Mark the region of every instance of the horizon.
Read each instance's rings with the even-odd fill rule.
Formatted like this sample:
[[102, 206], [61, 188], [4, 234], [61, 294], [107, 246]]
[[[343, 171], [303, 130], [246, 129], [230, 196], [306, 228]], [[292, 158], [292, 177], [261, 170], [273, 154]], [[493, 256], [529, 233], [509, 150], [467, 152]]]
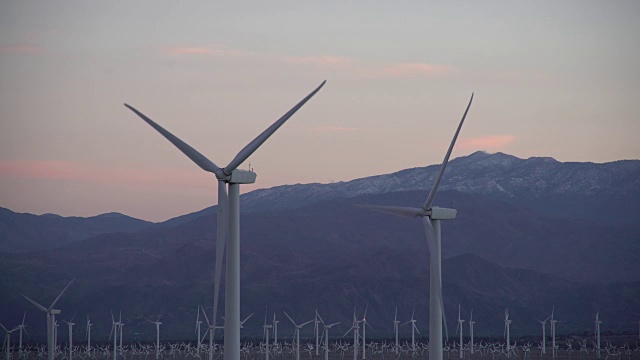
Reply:
[[[87, 214], [83, 215], [75, 214], [66, 214], [51, 212], [44, 212], [38, 213], [26, 211], [19, 211], [6, 206], [0, 203], [0, 207], [7, 209], [15, 213], [31, 214], [39, 216], [48, 215], [67, 217], [89, 218], [112, 214], [118, 214], [154, 223], [160, 223], [185, 215], [204, 210], [208, 208], [216, 206], [216, 202], [202, 208], [189, 210], [187, 212], [175, 215], [168, 218], [160, 219], [147, 219], [134, 216], [123, 212], [115, 211], [110, 211], [94, 214]], [[268, 189], [281, 186], [289, 186], [315, 184], [325, 185], [339, 183], [346, 183], [370, 177], [389, 175], [406, 170], [440, 165], [439, 163], [429, 164], [429, 165], [410, 167], [381, 174], [375, 174], [368, 176], [345, 180], [325, 182], [313, 182], [290, 184], [281, 184], [265, 187], [251, 186], [255, 188], [242, 192], [241, 196], [254, 191]], [[524, 158], [501, 151], [491, 152], [484, 150], [477, 150], [477, 151], [464, 155], [459, 156], [451, 159], [450, 162], [462, 158], [468, 157], [477, 153], [481, 153], [489, 155], [501, 154], [515, 157], [521, 160], [529, 160], [535, 158], [550, 158], [561, 163], [569, 163], [604, 164], [621, 161], [640, 161], [640, 159], [622, 159], [603, 162], [579, 161], [560, 161], [552, 157], [546, 156], [537, 156], [533, 155], [529, 157]]]

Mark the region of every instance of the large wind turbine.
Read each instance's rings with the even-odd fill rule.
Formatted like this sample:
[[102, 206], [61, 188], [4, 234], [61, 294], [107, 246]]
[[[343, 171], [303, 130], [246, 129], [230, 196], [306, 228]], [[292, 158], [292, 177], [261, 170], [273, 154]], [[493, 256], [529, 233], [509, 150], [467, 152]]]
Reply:
[[218, 181], [218, 195], [216, 249], [214, 292], [213, 323], [216, 324], [220, 280], [225, 242], [228, 241], [226, 262], [225, 318], [230, 321], [225, 321], [224, 338], [224, 360], [234, 360], [240, 358], [240, 244], [239, 185], [255, 183], [256, 175], [253, 171], [245, 171], [236, 169], [243, 162], [266, 141], [269, 137], [323, 87], [325, 80], [319, 86], [242, 149], [225, 168], [221, 168], [189, 145], [178, 138], [130, 105], [125, 105], [161, 134], [202, 169], [215, 174]]
[[442, 360], [443, 356], [442, 326], [444, 323], [445, 331], [448, 337], [442, 294], [441, 263], [441, 227], [440, 220], [446, 220], [455, 219], [457, 213], [456, 209], [440, 208], [432, 205], [437, 190], [456, 141], [474, 97], [472, 93], [470, 101], [459, 124], [428, 197], [422, 208], [418, 208], [387, 206], [365, 206], [373, 209], [395, 215], [413, 218], [418, 217], [422, 219], [429, 249], [430, 263], [430, 291], [429, 314], [429, 336], [430, 340], [429, 355], [429, 360]]
[[54, 360], [55, 352], [55, 343], [54, 336], [56, 323], [55, 316], [61, 313], [61, 311], [53, 308], [57, 302], [70, 285], [74, 282], [73, 278], [69, 283], [60, 293], [54, 300], [48, 308], [46, 308], [42, 305], [36, 302], [23, 294], [21, 295], [24, 297], [35, 306], [47, 314], [47, 344], [48, 360]]

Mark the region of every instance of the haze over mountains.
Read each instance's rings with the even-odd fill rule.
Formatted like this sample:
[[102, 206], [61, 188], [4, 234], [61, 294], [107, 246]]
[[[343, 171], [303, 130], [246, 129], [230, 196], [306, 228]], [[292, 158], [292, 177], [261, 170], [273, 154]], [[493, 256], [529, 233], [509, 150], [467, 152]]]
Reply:
[[[591, 330], [594, 311], [600, 311], [606, 330], [634, 330], [640, 317], [640, 226], [635, 218], [640, 214], [640, 160], [629, 160], [603, 164], [558, 162], [550, 158], [521, 159], [505, 154], [476, 153], [450, 161], [434, 204], [458, 209], [457, 220], [443, 222], [443, 287], [449, 326], [455, 328], [456, 305], [461, 301], [464, 318], [473, 307], [478, 335], [501, 335], [504, 307], [510, 307], [513, 334], [538, 333], [537, 319], [546, 318], [555, 304], [559, 332]], [[368, 321], [383, 334], [391, 333], [395, 305], [405, 322], [414, 307], [426, 333], [428, 308], [428, 250], [419, 222], [360, 209], [357, 204], [421, 206], [439, 166], [432, 166], [344, 182], [328, 184], [299, 184], [256, 190], [241, 196], [242, 313], [256, 312], [255, 324], [247, 323], [243, 335], [259, 333], [265, 304], [270, 312], [285, 310], [296, 318], [308, 320], [316, 308], [331, 321], [349, 321], [354, 306], [369, 306]], [[168, 336], [191, 337], [197, 304], [211, 304], [215, 219], [214, 207], [159, 223], [150, 223], [115, 213], [89, 218], [67, 218], [50, 215], [19, 214], [0, 208], [0, 318], [18, 321], [25, 308], [35, 336], [44, 332], [44, 317], [18, 294], [23, 293], [43, 303], [49, 302], [70, 278], [77, 280], [60, 302], [64, 320], [75, 311], [83, 317], [89, 311], [97, 328], [110, 326], [109, 310], [123, 310], [127, 333], [156, 334], [144, 319], [163, 312]]]

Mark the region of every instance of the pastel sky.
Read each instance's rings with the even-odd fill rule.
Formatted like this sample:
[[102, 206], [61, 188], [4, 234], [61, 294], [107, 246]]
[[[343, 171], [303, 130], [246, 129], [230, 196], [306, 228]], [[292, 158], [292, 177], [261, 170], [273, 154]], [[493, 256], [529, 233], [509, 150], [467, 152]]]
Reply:
[[550, 156], [562, 161], [609, 161], [640, 158], [640, 40], [640, 1], [256, 1], [221, 2], [203, 1], [0, 1], [0, 206], [20, 212], [86, 216], [115, 211], [156, 222], [216, 204], [215, 177], [201, 170], [122, 104], [133, 105], [223, 167], [248, 142], [325, 79], [328, 84], [245, 163], [258, 173], [258, 183], [241, 191], [284, 184], [342, 181], [440, 162], [473, 90], [475, 99], [453, 156], [463, 156], [478, 150], [505, 152], [519, 157]]

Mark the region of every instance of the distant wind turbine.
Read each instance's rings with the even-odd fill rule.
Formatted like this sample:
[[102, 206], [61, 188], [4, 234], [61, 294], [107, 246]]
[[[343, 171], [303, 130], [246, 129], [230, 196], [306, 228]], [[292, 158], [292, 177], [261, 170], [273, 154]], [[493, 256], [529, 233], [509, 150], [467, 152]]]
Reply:
[[357, 319], [356, 314], [356, 310], [354, 307], [353, 320], [352, 326], [343, 336], [343, 337], [347, 335], [349, 332], [353, 330], [353, 360], [357, 360], [358, 356], [358, 350], [359, 346], [358, 342], [359, 332], [359, 322]]
[[397, 356], [399, 353], [399, 343], [398, 339], [399, 331], [399, 325], [400, 321], [397, 320], [397, 305], [395, 309], [394, 322], [393, 320], [394, 325], [395, 343], [395, 352]]
[[473, 309], [471, 309], [470, 317], [469, 321], [470, 335], [470, 352], [473, 356], [474, 352], [474, 326], [475, 322], [473, 320]]
[[454, 146], [467, 114], [473, 100], [473, 93], [442, 163], [441, 167], [425, 203], [422, 208], [387, 206], [378, 206], [366, 205], [365, 207], [395, 215], [412, 218], [418, 217], [422, 219], [429, 249], [430, 265], [429, 339], [430, 337], [429, 360], [443, 360], [443, 343], [442, 328], [444, 323], [445, 333], [448, 339], [448, 334], [446, 322], [442, 292], [441, 259], [441, 227], [440, 220], [455, 219], [457, 213], [456, 209], [440, 208], [432, 205], [434, 199]]
[[0, 327], [5, 331], [5, 339], [4, 339], [6, 356], [5, 359], [10, 359], [10, 353], [11, 335], [14, 331], [18, 330], [18, 327], [8, 330], [5, 326], [0, 323]]
[[60, 293], [51, 304], [47, 309], [42, 305], [36, 302], [23, 294], [21, 295], [25, 298], [35, 306], [42, 311], [46, 313], [47, 317], [47, 341], [48, 347], [47, 351], [48, 355], [48, 360], [54, 360], [56, 343], [55, 338], [56, 326], [55, 315], [61, 314], [61, 311], [53, 308], [57, 302], [72, 283], [73, 283], [74, 279], [72, 279], [64, 289]]
[[74, 314], [69, 321], [65, 321], [63, 320], [68, 326], [68, 330], [69, 336], [68, 334], [69, 340], [69, 360], [72, 360], [73, 350], [73, 327], [76, 323], [73, 323], [73, 319], [75, 316], [75, 312]]
[[457, 332], [459, 332], [460, 338], [460, 343], [459, 341], [460, 349], [460, 359], [462, 359], [464, 354], [463, 351], [463, 322], [466, 320], [461, 319], [461, 306], [459, 302], [458, 324], [456, 331]]
[[22, 354], [22, 349], [23, 335], [23, 331], [28, 335], [27, 331], [26, 330], [26, 325], [24, 324], [26, 317], [26, 312], [25, 310], [21, 324], [16, 327], [20, 330], [19, 335], [19, 355], [21, 358]]
[[155, 354], [156, 359], [158, 359], [160, 355], [160, 342], [159, 344], [160, 336], [160, 325], [163, 324], [159, 321], [162, 315], [163, 314], [159, 315], [156, 321], [146, 320], [150, 323], [152, 323], [156, 325], [156, 356]]
[[300, 344], [299, 333], [301, 328], [310, 323], [314, 321], [314, 319], [313, 319], [301, 324], [296, 324], [294, 320], [285, 312], [284, 313], [294, 326], [295, 328], [294, 336], [294, 340], [296, 345], [296, 360], [300, 360]]
[[202, 169], [215, 174], [218, 181], [218, 195], [216, 249], [213, 318], [214, 326], [217, 318], [218, 301], [223, 255], [225, 248], [225, 242], [228, 242], [226, 261], [225, 318], [230, 321], [225, 321], [224, 338], [224, 360], [236, 360], [240, 358], [240, 233], [239, 185], [255, 183], [256, 175], [253, 171], [238, 170], [237, 167], [241, 164], [255, 151], [282, 125], [324, 86], [325, 80], [318, 87], [248, 144], [236, 155], [226, 167], [221, 168], [189, 145], [178, 138], [130, 105], [124, 104], [168, 140]]
[[90, 323], [89, 315], [87, 315], [86, 331], [87, 335], [87, 353], [89, 356], [91, 349], [91, 326], [93, 326], [94, 325]]
[[595, 324], [595, 331], [597, 343], [597, 358], [600, 358], [601, 349], [600, 334], [600, 324], [603, 322], [599, 320], [599, 312], [596, 313]]
[[512, 321], [509, 318], [509, 316], [508, 309], [505, 309], [505, 321], [504, 319], [505, 326], [504, 331], [504, 335], [506, 339], [506, 345], [507, 357], [510, 357], [511, 352], [510, 337], [510, 325]]
[[[411, 328], [412, 328], [411, 332], [412, 340], [412, 351], [415, 355], [416, 350], [415, 339], [415, 332], [418, 332], [419, 335], [420, 333], [416, 325], [417, 320], [414, 319], [415, 309], [414, 307], [414, 309], [410, 320], [400, 326], [408, 325], [407, 324], [411, 323]], [[430, 349], [433, 345], [431, 344], [432, 340], [430, 338]]]

